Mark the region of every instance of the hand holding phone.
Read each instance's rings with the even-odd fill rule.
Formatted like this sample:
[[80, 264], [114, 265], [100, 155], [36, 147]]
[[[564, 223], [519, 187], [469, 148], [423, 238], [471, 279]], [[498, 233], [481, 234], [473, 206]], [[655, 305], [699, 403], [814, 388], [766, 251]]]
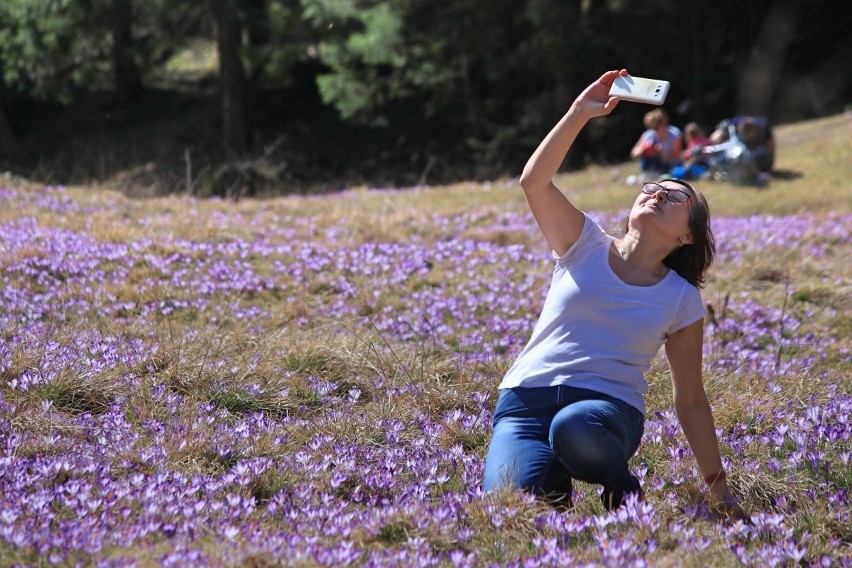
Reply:
[[613, 83], [608, 95], [624, 100], [657, 105], [663, 105], [669, 90], [670, 84], [668, 81], [630, 76], [618, 76]]

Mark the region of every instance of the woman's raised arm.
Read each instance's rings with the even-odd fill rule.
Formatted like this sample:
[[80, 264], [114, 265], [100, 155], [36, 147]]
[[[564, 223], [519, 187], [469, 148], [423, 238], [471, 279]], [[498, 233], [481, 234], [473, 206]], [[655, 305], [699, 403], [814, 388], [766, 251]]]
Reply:
[[534, 217], [549, 244], [558, 255], [564, 254], [579, 237], [582, 230], [584, 219], [583, 215], [563, 194], [552, 181], [578, 134], [590, 119], [609, 114], [616, 106], [620, 99], [609, 96], [609, 90], [614, 80], [620, 75], [628, 75], [626, 70], [606, 72], [579, 95], [567, 112], [544, 139], [529, 159], [520, 178], [520, 182]]

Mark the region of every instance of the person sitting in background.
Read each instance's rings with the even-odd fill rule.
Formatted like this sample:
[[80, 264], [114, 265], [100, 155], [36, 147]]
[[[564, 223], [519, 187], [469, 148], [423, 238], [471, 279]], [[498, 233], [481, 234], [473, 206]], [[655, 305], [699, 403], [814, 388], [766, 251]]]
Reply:
[[632, 159], [638, 159], [640, 170], [643, 174], [654, 176], [669, 171], [674, 166], [679, 165], [682, 148], [682, 138], [681, 131], [676, 127], [669, 124], [667, 113], [661, 109], [655, 109], [645, 114], [643, 123], [647, 130], [640, 137], [631, 151], [630, 155]]
[[703, 129], [696, 122], [690, 122], [684, 128], [684, 139], [686, 146], [681, 155], [682, 165], [674, 167], [671, 172], [674, 177], [691, 180], [700, 178], [709, 168], [709, 163], [706, 156], [702, 152], [704, 148], [710, 144], [710, 141], [705, 134]]
[[723, 121], [716, 127], [710, 138], [711, 144], [719, 144], [730, 139], [729, 126], [733, 126], [737, 136], [747, 147], [760, 172], [770, 173], [774, 164], [775, 150], [776, 146], [771, 127], [767, 119], [762, 117], [739, 115], [729, 120]]
[[774, 163], [775, 143], [769, 123], [765, 118], [741, 115], [721, 122], [710, 136], [711, 146], [706, 147], [704, 152], [713, 158], [714, 169], [734, 183], [739, 184], [764, 186], [768, 181]]

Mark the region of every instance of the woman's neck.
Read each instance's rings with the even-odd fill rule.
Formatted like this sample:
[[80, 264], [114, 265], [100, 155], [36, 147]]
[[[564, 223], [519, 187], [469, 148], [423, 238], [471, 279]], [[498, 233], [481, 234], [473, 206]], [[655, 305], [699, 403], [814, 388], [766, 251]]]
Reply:
[[618, 276], [627, 277], [626, 281], [630, 283], [634, 280], [651, 281], [658, 281], [667, 274], [668, 269], [663, 262], [670, 252], [669, 247], [660, 243], [653, 243], [651, 239], [633, 232], [629, 232], [620, 239], [614, 239], [614, 251], [624, 272]]

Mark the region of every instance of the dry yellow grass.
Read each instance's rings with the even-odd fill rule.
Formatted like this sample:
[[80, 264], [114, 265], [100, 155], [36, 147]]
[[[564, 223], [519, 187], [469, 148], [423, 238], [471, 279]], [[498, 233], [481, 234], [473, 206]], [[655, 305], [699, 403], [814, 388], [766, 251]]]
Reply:
[[[494, 404], [496, 385], [510, 360], [503, 352], [484, 362], [465, 362], [461, 354], [429, 337], [403, 342], [385, 338], [371, 322], [386, 307], [403, 311], [407, 294], [425, 288], [457, 288], [500, 275], [500, 267], [472, 275], [445, 261], [414, 282], [384, 287], [380, 298], [369, 297], [371, 275], [345, 280], [363, 299], [348, 321], [321, 309], [343, 295], [341, 280], [317, 274], [300, 289], [280, 272], [273, 288], [245, 294], [225, 288], [210, 295], [210, 308], [151, 314], [135, 326], [95, 314], [70, 314], [53, 337], [40, 337], [16, 351], [0, 379], [11, 380], [25, 370], [39, 367], [47, 341], [71, 347], [79, 330], [140, 341], [131, 363], [116, 363], [92, 376], [67, 372], [42, 390], [5, 392], [5, 400], [19, 405], [14, 424], [34, 437], [22, 450], [29, 456], [53, 456], [84, 437], [73, 421], [86, 413], [98, 416], [117, 403], [136, 432], [150, 422], [163, 426], [165, 467], [178, 473], [222, 475], [243, 458], [271, 458], [278, 465], [255, 479], [245, 491], [262, 506], [272, 496], [306, 479], [285, 466], [301, 450], [318, 460], [327, 449], [316, 440], [328, 436], [335, 444], [368, 448], [408, 447], [424, 437], [423, 426], [441, 431], [428, 441], [439, 451], [461, 448], [464, 457], [483, 458], [488, 439], [476, 413]], [[138, 315], [145, 304], [194, 296], [195, 292], [174, 284], [156, 263], [175, 254], [186, 257], [180, 268], [190, 271], [212, 259], [181, 241], [220, 245], [271, 242], [281, 250], [251, 258], [208, 253], [270, 276], [274, 261], [289, 264], [288, 242], [323, 243], [333, 227], [339, 248], [347, 251], [370, 241], [435, 244], [451, 239], [523, 244], [545, 253], [539, 234], [532, 230], [502, 229], [494, 223], [504, 213], [530, 215], [516, 179], [396, 191], [375, 191], [363, 187], [317, 197], [282, 197], [232, 202], [195, 200], [179, 196], [135, 201], [113, 191], [81, 187], [68, 189], [78, 212], [53, 212], [32, 203], [0, 211], [0, 224], [32, 216], [40, 226], [80, 232], [100, 243], [134, 243], [124, 281], [109, 283], [107, 292]], [[701, 498], [691, 458], [673, 460], [669, 452], [685, 446], [678, 432], [645, 445], [633, 463], [648, 468], [649, 478], [683, 478], [647, 492], [662, 528], [621, 521], [568, 536], [540, 523], [548, 508], [514, 493], [464, 503], [463, 514], [475, 533], [464, 546], [483, 564], [535, 554], [534, 538], [564, 539], [577, 561], [604, 562], [607, 543], [633, 532], [636, 544], [655, 538], [658, 549], [647, 557], [660, 566], [734, 566], [737, 561], [718, 525], [689, 518], [682, 507]], [[780, 176], [761, 189], [701, 182], [717, 218], [810, 212], [825, 220], [830, 212], [849, 213], [852, 199], [852, 116], [839, 116], [778, 128]], [[726, 297], [744, 293], [763, 306], [781, 307], [815, 329], [849, 330], [849, 263], [807, 259], [793, 244], [776, 243], [748, 251], [740, 261], [716, 268], [704, 298], [721, 314]], [[737, 450], [722, 448], [727, 457], [763, 464], [787, 457], [757, 438], [773, 433], [772, 413], [801, 417], [810, 405], [829, 405], [832, 396], [852, 391], [839, 341], [809, 373], [786, 372], [769, 382], [753, 373], [709, 372], [706, 382], [720, 431], [756, 437]], [[802, 468], [779, 476], [762, 469], [731, 472], [731, 483], [748, 508], [778, 512], [777, 497], [801, 504], [824, 478]], [[634, 163], [560, 175], [559, 184], [584, 210], [613, 213], [627, 210], [637, 190], [622, 183]], [[357, 525], [351, 539], [366, 551], [404, 545], [411, 536], [442, 552], [461, 545], [437, 523], [420, 528], [412, 514], [398, 512], [375, 534]], [[832, 537], [849, 548], [849, 530], [818, 517], [839, 513], [822, 500], [815, 508], [784, 514], [797, 535], [814, 534], [813, 555], [834, 554]], [[256, 414], [275, 424], [228, 453], [220, 450], [224, 433]], [[671, 416], [671, 385], [662, 364], [651, 371], [649, 407]], [[593, 487], [578, 482], [570, 521], [604, 513]], [[114, 459], [116, 476], [132, 469], [154, 475], [160, 465], [140, 458], [134, 445]], [[442, 463], [451, 475], [446, 485], [434, 484], [421, 514], [444, 495], [469, 489], [457, 471]], [[714, 541], [685, 560], [677, 554], [688, 538], [667, 529], [670, 522]], [[151, 554], [161, 555], [171, 545], [156, 540], [145, 549], [107, 551], [152, 564]], [[842, 472], [837, 449], [823, 444], [835, 483], [848, 488], [848, 473]], [[23, 246], [0, 258], [0, 270], [46, 251]], [[271, 532], [290, 529], [285, 517], [256, 515], [249, 521]], [[198, 538], [198, 546], [214, 556], [229, 544], [215, 532]], [[272, 553], [240, 551], [242, 562], [277, 564]], [[85, 293], [85, 283], [68, 285], [57, 301], [68, 302]], [[250, 304], [265, 307], [267, 314], [242, 320], [234, 312]], [[332, 468], [312, 473], [317, 487], [326, 487]], [[360, 482], [353, 477], [335, 496], [347, 499]], [[320, 386], [336, 397], [324, 406]], [[756, 408], [771, 418], [759, 423], [753, 415]], [[488, 307], [474, 306], [470, 314], [481, 317]], [[0, 563], [18, 555], [0, 550]], [[386, 430], [387, 421], [400, 424], [393, 434]], [[64, 444], [53, 445], [46, 435], [61, 437]], [[401, 474], [406, 484], [414, 474], [411, 468]], [[151, 442], [143, 434], [135, 443], [142, 447]], [[104, 259], [97, 269], [112, 269], [111, 261]], [[349, 276], [345, 267], [331, 276]], [[546, 286], [546, 269], [537, 283]]]

